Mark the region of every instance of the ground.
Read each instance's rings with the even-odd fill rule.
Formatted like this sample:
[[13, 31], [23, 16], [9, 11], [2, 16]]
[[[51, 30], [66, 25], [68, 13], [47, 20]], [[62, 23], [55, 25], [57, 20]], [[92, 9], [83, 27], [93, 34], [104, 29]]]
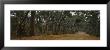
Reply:
[[53, 35], [38, 35], [26, 37], [22, 37], [21, 39], [17, 38], [15, 39], [18, 40], [100, 40], [100, 37], [95, 37], [97, 36], [90, 35], [84, 32], [76, 32], [78, 33], [71, 34], [67, 34]]

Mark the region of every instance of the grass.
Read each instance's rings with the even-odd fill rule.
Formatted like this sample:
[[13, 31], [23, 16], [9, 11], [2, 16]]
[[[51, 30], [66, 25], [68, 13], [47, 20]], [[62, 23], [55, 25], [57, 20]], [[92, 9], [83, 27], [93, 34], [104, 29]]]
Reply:
[[[78, 33], [70, 34], [65, 34], [53, 35], [49, 34], [51, 35], [42, 34], [44, 35], [38, 35], [26, 37], [22, 37], [21, 39], [17, 38], [19, 39], [16, 38], [15, 40], [100, 40], [100, 37], [95, 37], [97, 36], [90, 35], [84, 32], [76, 32]], [[12, 40], [14, 40], [13, 38]]]

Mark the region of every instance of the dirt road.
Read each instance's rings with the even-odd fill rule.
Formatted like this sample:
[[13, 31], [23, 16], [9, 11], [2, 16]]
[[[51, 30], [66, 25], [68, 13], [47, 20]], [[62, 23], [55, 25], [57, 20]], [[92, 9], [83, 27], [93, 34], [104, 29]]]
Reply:
[[100, 40], [100, 37], [95, 37], [97, 36], [90, 35], [84, 32], [76, 32], [78, 33], [71, 34], [67, 34], [53, 35], [41, 35], [37, 36], [39, 35], [27, 37], [23, 37], [20, 39], [14, 39], [17, 40]]

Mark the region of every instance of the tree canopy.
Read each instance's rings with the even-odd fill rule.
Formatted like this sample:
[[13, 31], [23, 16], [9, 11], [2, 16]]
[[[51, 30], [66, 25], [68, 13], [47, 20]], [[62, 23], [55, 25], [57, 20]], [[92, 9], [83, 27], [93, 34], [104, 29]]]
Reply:
[[72, 34], [76, 32], [82, 31], [83, 32], [87, 32], [88, 34], [97, 35], [95, 36], [100, 36], [100, 11], [98, 10], [11, 10], [10, 12], [11, 16], [10, 14], [11, 18], [11, 33], [15, 32], [17, 36], [18, 35], [29, 35], [44, 34], [65, 34], [69, 33]]

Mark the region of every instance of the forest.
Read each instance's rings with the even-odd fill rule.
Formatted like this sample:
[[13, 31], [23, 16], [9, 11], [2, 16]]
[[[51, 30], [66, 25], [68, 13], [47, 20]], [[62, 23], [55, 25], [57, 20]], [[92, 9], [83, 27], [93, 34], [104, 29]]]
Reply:
[[11, 23], [10, 28], [11, 26], [11, 31], [10, 36], [12, 40], [63, 40], [61, 39], [66, 40], [85, 40], [85, 39], [89, 40], [93, 39], [92, 40], [100, 39], [100, 10], [11, 10], [10, 13]]

